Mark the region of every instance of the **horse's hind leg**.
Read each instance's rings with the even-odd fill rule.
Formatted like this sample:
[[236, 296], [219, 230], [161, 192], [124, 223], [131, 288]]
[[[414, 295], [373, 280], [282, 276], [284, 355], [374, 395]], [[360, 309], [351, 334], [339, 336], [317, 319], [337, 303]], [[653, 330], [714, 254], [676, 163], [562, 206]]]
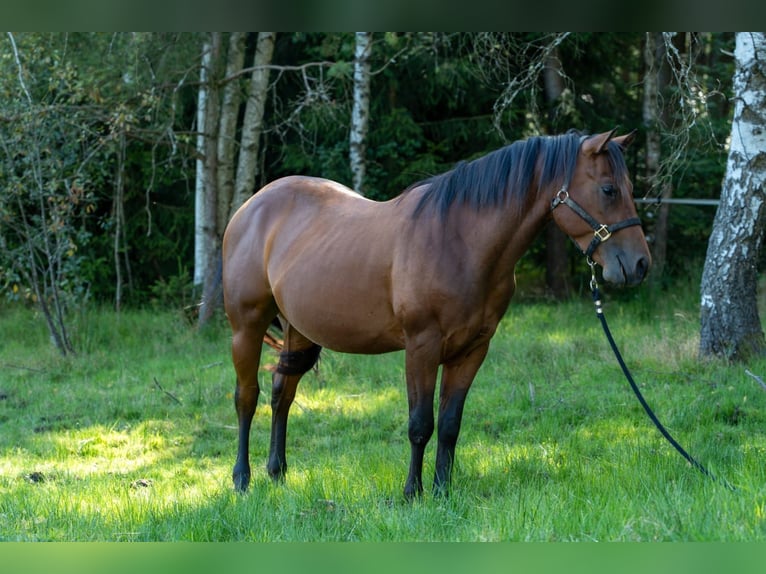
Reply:
[[283, 321], [283, 330], [285, 346], [280, 355], [279, 361], [272, 378], [272, 426], [269, 458], [267, 468], [270, 476], [275, 480], [282, 479], [287, 469], [286, 456], [286, 436], [289, 411], [295, 397], [297, 386], [302, 376], [316, 364], [321, 348], [298, 332], [290, 325]]
[[[252, 420], [255, 413], [259, 395], [258, 374], [263, 340], [270, 321], [276, 314], [275, 310], [270, 313], [253, 313], [249, 321], [232, 321], [233, 334], [232, 343], [232, 356], [237, 378], [234, 400], [238, 419], [238, 446], [237, 455], [232, 475], [235, 489], [242, 492], [247, 490], [250, 480], [251, 472], [249, 460], [249, 438]], [[229, 312], [229, 319], [235, 317], [234, 313]]]

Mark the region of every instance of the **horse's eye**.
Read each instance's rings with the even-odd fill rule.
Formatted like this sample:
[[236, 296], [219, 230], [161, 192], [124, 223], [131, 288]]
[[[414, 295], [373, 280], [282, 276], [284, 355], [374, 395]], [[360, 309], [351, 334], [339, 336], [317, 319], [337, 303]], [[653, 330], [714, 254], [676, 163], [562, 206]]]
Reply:
[[613, 197], [617, 194], [617, 190], [614, 185], [610, 184], [609, 184], [601, 186], [601, 190], [605, 195], [609, 197]]

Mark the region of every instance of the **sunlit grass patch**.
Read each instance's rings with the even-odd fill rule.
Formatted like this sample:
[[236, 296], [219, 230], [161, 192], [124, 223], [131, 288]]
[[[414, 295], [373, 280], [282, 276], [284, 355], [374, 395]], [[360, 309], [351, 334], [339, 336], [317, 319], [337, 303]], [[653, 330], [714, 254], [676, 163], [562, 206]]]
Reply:
[[[236, 420], [233, 404], [234, 374], [230, 362], [229, 333], [222, 321], [200, 334], [172, 312], [125, 312], [118, 318], [109, 311], [91, 309], [76, 327], [83, 354], [65, 359], [55, 356], [28, 309], [2, 312], [2, 332], [19, 332], [22, 344], [3, 338], [0, 350], [0, 540], [241, 540], [264, 541], [291, 540], [758, 540], [766, 538], [766, 466], [766, 391], [740, 366], [696, 360], [695, 301], [624, 298], [607, 304], [609, 324], [645, 397], [672, 434], [707, 467], [739, 488], [734, 494], [693, 470], [657, 432], [632, 394], [604, 338], [589, 301], [512, 305], [495, 338], [466, 403], [450, 497], [432, 494], [436, 436], [427, 447], [423, 475], [426, 491], [422, 499], [406, 502], [402, 495], [409, 457], [403, 353], [369, 357], [323, 352], [319, 368], [302, 379], [291, 413], [287, 441], [288, 474], [275, 485], [266, 472], [271, 418], [269, 372], [261, 372], [262, 393], [251, 434], [252, 483], [248, 494], [234, 494], [230, 478], [236, 447]], [[766, 360], [747, 364], [749, 372], [766, 377]]]

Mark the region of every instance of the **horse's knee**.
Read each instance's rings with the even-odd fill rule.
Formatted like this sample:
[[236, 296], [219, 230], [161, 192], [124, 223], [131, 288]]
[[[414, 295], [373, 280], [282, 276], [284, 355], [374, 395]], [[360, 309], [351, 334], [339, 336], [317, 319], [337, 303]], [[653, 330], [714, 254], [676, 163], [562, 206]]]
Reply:
[[429, 416], [426, 414], [416, 412], [412, 414], [409, 421], [408, 434], [410, 442], [417, 445], [424, 445], [428, 443], [434, 431], [434, 423], [433, 416]]
[[248, 417], [252, 417], [255, 411], [260, 393], [260, 389], [257, 383], [252, 386], [248, 386], [242, 385], [238, 379], [237, 381], [234, 396], [234, 403], [236, 411], [239, 414]]

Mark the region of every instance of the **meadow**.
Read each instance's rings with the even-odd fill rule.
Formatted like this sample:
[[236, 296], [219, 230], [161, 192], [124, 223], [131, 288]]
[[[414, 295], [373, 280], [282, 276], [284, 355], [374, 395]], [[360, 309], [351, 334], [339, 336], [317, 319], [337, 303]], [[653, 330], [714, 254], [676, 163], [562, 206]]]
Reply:
[[[743, 365], [698, 360], [698, 303], [693, 283], [664, 292], [641, 288], [627, 293], [605, 292], [605, 310], [612, 332], [647, 401], [677, 440], [711, 471], [736, 487], [734, 492], [700, 474], [678, 455], [654, 428], [630, 390], [603, 335], [588, 295], [562, 303], [522, 299], [511, 304], [467, 401], [450, 496], [404, 501], [402, 493], [409, 455], [403, 355], [355, 356], [323, 351], [320, 368], [303, 379], [293, 408], [288, 435], [288, 474], [283, 484], [273, 484], [265, 472], [270, 420], [270, 374], [262, 372], [262, 393], [252, 432], [253, 481], [247, 494], [234, 493], [230, 477], [236, 446], [236, 422], [233, 405], [234, 375], [230, 360], [228, 327], [222, 318], [201, 332], [191, 326], [181, 310], [152, 308], [120, 312], [88, 307], [72, 323], [77, 357], [58, 357], [40, 318], [32, 309], [7, 305], [0, 309], [0, 541], [761, 541], [766, 539], [766, 392], [752, 375], [766, 377], [766, 359]], [[426, 453], [424, 479], [431, 484], [435, 438]], [[277, 360], [267, 349], [264, 363]]]

